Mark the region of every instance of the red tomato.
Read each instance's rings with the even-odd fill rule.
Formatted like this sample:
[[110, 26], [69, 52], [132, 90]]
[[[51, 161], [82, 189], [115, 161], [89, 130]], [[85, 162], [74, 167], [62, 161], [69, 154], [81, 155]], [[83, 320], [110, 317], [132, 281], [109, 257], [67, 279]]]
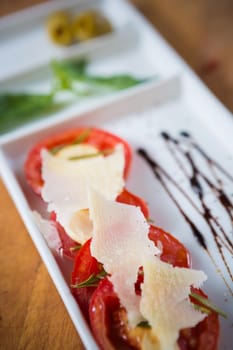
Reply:
[[[80, 127], [75, 129], [70, 130], [53, 135], [43, 140], [34, 146], [29, 153], [27, 159], [25, 163], [25, 175], [28, 183], [34, 191], [35, 193], [40, 194], [43, 183], [41, 176], [41, 159], [40, 154], [42, 149], [45, 148], [49, 150], [55, 148], [53, 147], [68, 145], [75, 141], [80, 135], [84, 135], [85, 131], [89, 129], [85, 127]], [[124, 173], [125, 179], [127, 176], [129, 171], [131, 160], [131, 149], [127, 142], [117, 136], [110, 133], [106, 131], [95, 128], [90, 128], [90, 133], [87, 134], [83, 142], [94, 146], [99, 150], [104, 150], [114, 148], [118, 143], [122, 143], [124, 147], [125, 161], [125, 168]]]
[[[195, 327], [190, 329], [186, 329], [181, 331], [178, 343], [181, 350], [218, 350], [219, 326], [219, 319], [217, 313], [213, 312]], [[192, 290], [196, 293], [207, 298], [203, 291], [195, 289]], [[190, 299], [197, 304], [199, 303], [195, 300]]]
[[[111, 282], [106, 278], [101, 281], [91, 297], [89, 309], [91, 326], [95, 339], [102, 350], [127, 350], [138, 349], [137, 347], [132, 345], [132, 339], [128, 341], [126, 333], [122, 338], [120, 328], [123, 326], [115, 316], [120, 311], [120, 303], [117, 295], [114, 291]], [[217, 313], [212, 312], [201, 322], [196, 327], [187, 329], [181, 331], [178, 341], [179, 347], [182, 350], [217, 350], [218, 346], [219, 328], [219, 322]], [[198, 291], [198, 293], [204, 296], [203, 291]]]
[[149, 218], [149, 209], [145, 201], [141, 198], [124, 189], [118, 196], [116, 200], [118, 202], [119, 202], [136, 206], [140, 208], [145, 217], [145, 218]]
[[69, 258], [74, 259], [77, 253], [77, 249], [78, 243], [73, 240], [73, 239], [69, 237], [64, 229], [56, 219], [56, 213], [54, 212], [52, 212], [50, 216], [50, 221], [51, 219], [54, 223], [59, 235], [61, 241], [62, 247], [61, 246], [63, 255]]
[[91, 299], [89, 308], [90, 318], [90, 322], [93, 333], [96, 340], [101, 349], [106, 350], [114, 350], [118, 349], [125, 350], [127, 345], [124, 340], [118, 338], [111, 328], [114, 322], [113, 316], [115, 311], [119, 309], [120, 305], [119, 300], [115, 292], [114, 292], [112, 283], [106, 278], [100, 282]]
[[[170, 264], [174, 266], [183, 267], [190, 267], [190, 255], [188, 251], [184, 245], [172, 235], [164, 231], [160, 228], [150, 224], [149, 238], [154, 242], [156, 246], [162, 245], [162, 252], [160, 256], [161, 260]], [[143, 274], [141, 268], [135, 287], [136, 293], [140, 295], [141, 291], [140, 286], [143, 281]]]
[[[91, 297], [89, 308], [90, 323], [95, 338], [97, 342], [102, 350], [121, 350], [138, 349], [132, 343], [132, 339], [129, 340], [120, 330], [122, 324], [115, 315], [119, 314], [120, 306], [118, 295], [114, 293], [112, 284], [106, 278], [101, 281]], [[181, 350], [217, 350], [217, 346], [219, 333], [219, 324], [218, 315], [214, 311], [195, 327], [191, 329], [186, 329], [181, 331], [178, 343]], [[190, 255], [186, 248], [175, 238], [161, 229], [151, 225], [149, 236], [156, 244], [160, 241], [163, 247], [163, 251], [161, 255], [162, 260], [175, 266], [186, 267], [190, 267]], [[140, 294], [140, 285], [143, 281], [143, 274], [139, 274], [139, 277], [135, 287], [136, 294]], [[195, 290], [195, 292], [205, 296], [202, 291]]]
[[[81, 248], [77, 253], [75, 258], [74, 267], [71, 278], [71, 285], [74, 286], [83, 282], [87, 280], [91, 275], [95, 275], [99, 274], [102, 269], [102, 265], [94, 258], [91, 256], [90, 249], [90, 244], [91, 240], [88, 240]], [[87, 287], [77, 288], [73, 287], [72, 292], [80, 307], [87, 321], [89, 316], [88, 314], [89, 302], [92, 295], [96, 287]]]
[[162, 243], [162, 249], [161, 260], [171, 264], [174, 266], [183, 267], [190, 267], [191, 263], [191, 261], [190, 254], [185, 246], [178, 240], [175, 237], [161, 229], [161, 228], [151, 225], [150, 227], [149, 238], [158, 246]]

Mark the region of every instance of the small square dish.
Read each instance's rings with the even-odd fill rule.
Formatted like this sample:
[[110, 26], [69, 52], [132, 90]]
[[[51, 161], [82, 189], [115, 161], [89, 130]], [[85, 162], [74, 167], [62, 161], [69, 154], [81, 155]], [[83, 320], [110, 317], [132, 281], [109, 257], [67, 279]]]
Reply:
[[[0, 81], [2, 82], [43, 66], [48, 65], [52, 59], [63, 59], [75, 56], [82, 52], [89, 51], [91, 47], [101, 50], [105, 45], [105, 40], [108, 42], [113, 40], [125, 28], [127, 28], [130, 23], [125, 16], [118, 17], [113, 15], [112, 11], [109, 11], [110, 8], [104, 0], [92, 1], [86, 1], [80, 0], [78, 1], [70, 0], [65, 2], [61, 1], [51, 1], [48, 3], [42, 4], [20, 11], [15, 14], [3, 17], [0, 22], [1, 42], [1, 58], [0, 62], [4, 67], [0, 75]], [[50, 16], [57, 13], [66, 12], [72, 15], [83, 13], [90, 10], [98, 11], [108, 18], [111, 23], [114, 30], [107, 35], [97, 36], [91, 40], [80, 42], [61, 45], [57, 44], [50, 39], [48, 31], [47, 24]], [[114, 1], [111, 5], [114, 10]]]
[[[179, 66], [161, 53], [158, 57], [158, 51], [164, 41], [158, 36], [152, 37], [153, 30], [137, 12], [124, 1], [104, 1], [90, 2], [68, 0], [65, 5], [63, 1], [52, 1], [4, 18], [0, 22], [1, 41], [0, 46], [1, 51], [0, 64], [5, 68], [1, 71], [0, 80], [1, 108], [0, 139], [10, 136], [15, 137], [20, 129], [28, 132], [48, 123], [54, 119], [62, 119], [69, 115], [81, 112], [98, 105], [118, 94], [127, 94], [129, 89], [134, 89], [139, 84], [146, 84], [153, 80], [157, 81], [169, 78], [179, 73]], [[105, 14], [113, 24], [114, 30], [108, 34], [66, 47], [60, 47], [50, 41], [47, 36], [44, 22], [51, 12], [63, 10], [64, 6], [68, 10], [82, 11], [92, 9], [97, 9]], [[121, 84], [117, 81], [116, 78], [121, 78]], [[40, 34], [40, 40], [36, 37]]]

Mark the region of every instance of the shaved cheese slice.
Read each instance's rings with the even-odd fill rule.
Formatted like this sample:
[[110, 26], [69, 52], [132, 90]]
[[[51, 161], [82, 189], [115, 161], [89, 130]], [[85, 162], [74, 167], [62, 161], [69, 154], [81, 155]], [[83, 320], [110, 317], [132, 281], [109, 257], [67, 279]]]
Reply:
[[[193, 327], [207, 316], [202, 313], [197, 311], [189, 301], [190, 286], [199, 287], [207, 278], [203, 271], [194, 270], [192, 269], [175, 267], [158, 259], [160, 258], [146, 256], [143, 263], [144, 277], [144, 282], [142, 285], [142, 294], [140, 304], [140, 310], [143, 316], [149, 323], [155, 336], [159, 341], [159, 345], [154, 349], [159, 350], [173, 350], [177, 347], [176, 343], [181, 329]], [[147, 337], [147, 342], [150, 340]]]
[[75, 144], [77, 145], [72, 145], [66, 146], [60, 149], [55, 155], [55, 156], [60, 158], [69, 160], [71, 158], [82, 156], [87, 155], [85, 156], [97, 154], [99, 151], [98, 149], [91, 145], [87, 144]]
[[54, 222], [44, 219], [37, 211], [33, 211], [32, 214], [37, 227], [45, 239], [47, 243], [49, 248], [53, 251], [57, 253], [60, 253], [61, 247], [62, 246], [61, 242], [60, 237], [56, 228]]
[[149, 255], [153, 256], [161, 252], [155, 246], [153, 242], [148, 238], [149, 226], [141, 211], [138, 207], [107, 200], [94, 190], [90, 190], [89, 194], [90, 202], [90, 214], [93, 224], [93, 236], [91, 244], [91, 254], [99, 261], [103, 264], [105, 271], [111, 275], [110, 279], [113, 284], [115, 290], [118, 295], [122, 305], [127, 309], [129, 322], [134, 326], [142, 319], [139, 311], [139, 304], [140, 298], [135, 292], [135, 282], [137, 281], [138, 269], [142, 264], [144, 255]]
[[73, 214], [70, 221], [70, 230], [75, 233], [80, 232], [79, 234], [80, 240], [78, 241], [84, 243], [86, 240], [92, 236], [93, 226], [91, 221], [89, 217], [89, 209], [81, 209]]
[[160, 344], [158, 339], [155, 335], [153, 331], [150, 328], [149, 332], [143, 332], [145, 333], [142, 339], [141, 346], [141, 350], [159, 350], [160, 348]]
[[[76, 241], [83, 243], [91, 236], [91, 224], [83, 217], [83, 213], [79, 210], [88, 209], [88, 205], [87, 187], [91, 186], [100, 192], [105, 198], [114, 200], [124, 187], [124, 181], [123, 177], [124, 169], [124, 152], [122, 144], [118, 144], [115, 148], [113, 153], [105, 157], [103, 155], [75, 160], [69, 160], [54, 156], [46, 150], [42, 150], [41, 154], [42, 164], [42, 176], [44, 183], [42, 190], [42, 197], [44, 201], [48, 203], [48, 211], [55, 211], [59, 222], [64, 228], [69, 236]], [[81, 228], [78, 221], [81, 221]], [[66, 152], [66, 157], [68, 150], [62, 152]], [[84, 146], [84, 151], [87, 149]]]

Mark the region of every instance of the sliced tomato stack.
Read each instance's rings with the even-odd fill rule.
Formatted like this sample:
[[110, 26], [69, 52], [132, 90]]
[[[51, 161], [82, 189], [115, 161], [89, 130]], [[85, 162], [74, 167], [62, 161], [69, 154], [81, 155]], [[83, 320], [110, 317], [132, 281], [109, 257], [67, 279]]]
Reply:
[[[129, 173], [131, 163], [132, 153], [131, 149], [127, 142], [119, 137], [101, 129], [93, 128], [80, 127], [75, 129], [65, 131], [51, 136], [41, 141], [34, 146], [29, 153], [24, 166], [26, 179], [29, 185], [36, 194], [41, 195], [41, 189], [43, 185], [43, 180], [41, 174], [41, 170], [42, 166], [41, 161], [41, 152], [43, 148], [51, 151], [75, 144], [75, 143], [92, 145], [100, 151], [111, 150], [119, 143], [123, 145], [125, 160], [124, 176], [126, 180]], [[63, 255], [72, 259], [76, 256], [78, 248], [77, 243], [67, 235], [64, 229], [56, 219], [56, 214], [52, 212], [50, 219], [55, 223], [61, 242]], [[132, 194], [125, 189], [124, 189], [122, 193], [118, 196], [117, 201], [140, 206], [145, 216], [148, 217], [148, 208], [145, 202], [140, 198]]]
[[[126, 327], [121, 325], [128, 321], [124, 317], [125, 313], [122, 312], [118, 296], [113, 289], [113, 284], [106, 278], [101, 281], [96, 289], [92, 294], [89, 305], [89, 316], [92, 330], [96, 340], [102, 350], [121, 350], [140, 349], [130, 335], [128, 335]], [[178, 344], [181, 350], [217, 350], [219, 333], [219, 321], [217, 313], [210, 311], [210, 314], [201, 322], [196, 327], [183, 330], [180, 333]], [[190, 268], [190, 254], [183, 244], [171, 235], [160, 228], [154, 226], [150, 226], [149, 238], [157, 245], [158, 241], [162, 242], [163, 246], [163, 250], [160, 259], [174, 266]], [[140, 291], [140, 285], [143, 281], [143, 273], [140, 273], [135, 287], [136, 291]], [[203, 296], [208, 297], [200, 290], [195, 290], [195, 292]], [[197, 303], [194, 299], [193, 303]]]
[[[101, 129], [81, 127], [78, 128], [59, 133], [45, 139], [35, 145], [29, 153], [25, 163], [25, 174], [27, 182], [36, 194], [40, 195], [43, 182], [41, 175], [41, 149], [53, 150], [57, 148], [68, 146], [74, 144], [78, 139], [79, 143], [92, 145], [100, 151], [112, 149], [118, 144], [121, 143], [124, 149], [125, 162], [124, 177], [127, 178], [130, 168], [132, 156], [132, 152], [130, 146], [126, 141], [115, 135]], [[78, 250], [77, 243], [68, 236], [63, 228], [56, 220], [56, 213], [51, 213], [51, 220], [54, 221], [60, 237], [62, 245], [62, 251], [65, 256], [72, 259], [76, 256]], [[140, 207], [145, 217], [149, 218], [149, 212], [148, 207], [144, 200], [124, 189], [120, 195], [115, 199], [119, 202], [134, 205]]]
[[[126, 313], [120, 304], [118, 296], [114, 291], [113, 286], [104, 273], [103, 267], [91, 254], [90, 248], [91, 238], [81, 247], [67, 235], [64, 229], [56, 219], [56, 213], [51, 213], [51, 220], [55, 223], [62, 245], [63, 255], [74, 260], [74, 266], [71, 278], [71, 289], [86, 319], [90, 325], [96, 340], [102, 350], [118, 350], [140, 349], [140, 347], [134, 339], [127, 332], [127, 318]], [[81, 143], [92, 145], [100, 151], [108, 149], [113, 149], [119, 143], [123, 144], [125, 160], [124, 177], [126, 179], [128, 175], [130, 167], [132, 155], [131, 149], [127, 142], [116, 136], [108, 132], [95, 128], [88, 128], [82, 127], [68, 131], [62, 132], [40, 142], [31, 149], [25, 164], [25, 174], [28, 183], [36, 194], [41, 195], [41, 189], [43, 185], [43, 181], [41, 175], [41, 149], [52, 150], [74, 144], [80, 137]], [[219, 324], [218, 315], [214, 312], [210, 312], [208, 316], [194, 328], [182, 330], [178, 341], [179, 348], [182, 350], [216, 350], [219, 334]], [[163, 248], [160, 256], [161, 260], [176, 267], [184, 267], [189, 268], [191, 264], [190, 254], [183, 244], [171, 235], [160, 228], [150, 225], [149, 236], [156, 246], [160, 244]], [[141, 198], [133, 194], [124, 188], [115, 201], [139, 207], [147, 220], [149, 217], [149, 210], [145, 201]], [[143, 281], [143, 271], [141, 267], [138, 274], [138, 279], [135, 285], [135, 293], [140, 294]], [[199, 290], [194, 291], [205, 297], [205, 294]], [[82, 141], [83, 134], [85, 137]], [[191, 300], [196, 303], [197, 301]]]

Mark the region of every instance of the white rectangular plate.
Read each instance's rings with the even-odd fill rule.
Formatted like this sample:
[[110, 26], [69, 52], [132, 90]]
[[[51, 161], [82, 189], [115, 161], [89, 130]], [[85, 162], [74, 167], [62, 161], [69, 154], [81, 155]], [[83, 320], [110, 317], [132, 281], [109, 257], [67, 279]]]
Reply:
[[[163, 60], [165, 66], [169, 64], [170, 73], [159, 82], [141, 86], [118, 95], [84, 109], [73, 110], [42, 123], [24, 129], [1, 138], [0, 163], [2, 177], [49, 272], [87, 349], [98, 349], [73, 297], [67, 283], [68, 279], [66, 274], [67, 264], [62, 258], [56, 260], [48, 248], [41, 234], [35, 225], [31, 213], [34, 209], [43, 214], [46, 210], [42, 202], [31, 192], [26, 183], [23, 172], [23, 165], [28, 152], [36, 142], [51, 134], [80, 125], [95, 126], [108, 130], [126, 139], [134, 150], [132, 169], [127, 184], [128, 188], [145, 199], [149, 204], [151, 216], [155, 223], [179, 238], [191, 252], [194, 267], [205, 271], [209, 277], [203, 288], [213, 301], [228, 314], [228, 319], [221, 319], [221, 333], [219, 349], [231, 350], [233, 341], [232, 325], [233, 321], [233, 285], [231, 272], [233, 264], [232, 257], [232, 243], [233, 143], [232, 139], [233, 129], [232, 116], [216, 99], [156, 32], [125, 2], [119, 0], [118, 7], [126, 10], [148, 36], [145, 37], [157, 51], [156, 56]], [[193, 160], [203, 174], [198, 176], [204, 192], [203, 203], [193, 190], [187, 177], [192, 174], [192, 165], [184, 151], [189, 151]], [[153, 174], [152, 170], [137, 152], [139, 148], [144, 148], [157, 164], [156, 170], [160, 171], [164, 184]], [[207, 249], [200, 245], [187, 218], [191, 221], [204, 237]], [[161, 136], [161, 132], [166, 132], [180, 142], [179, 146], [166, 142]], [[180, 135], [184, 131], [190, 134], [198, 146], [205, 151], [209, 158], [191, 144], [190, 140]], [[219, 194], [224, 194], [232, 204], [225, 208], [219, 200]], [[203, 212], [207, 207], [213, 215], [209, 223], [205, 220]], [[164, 68], [156, 64], [157, 72], [163, 76]], [[223, 246], [221, 255], [216, 242]], [[124, 66], [123, 54], [118, 64]], [[218, 165], [224, 168], [227, 173], [220, 169]], [[169, 176], [164, 175], [162, 167]]]

